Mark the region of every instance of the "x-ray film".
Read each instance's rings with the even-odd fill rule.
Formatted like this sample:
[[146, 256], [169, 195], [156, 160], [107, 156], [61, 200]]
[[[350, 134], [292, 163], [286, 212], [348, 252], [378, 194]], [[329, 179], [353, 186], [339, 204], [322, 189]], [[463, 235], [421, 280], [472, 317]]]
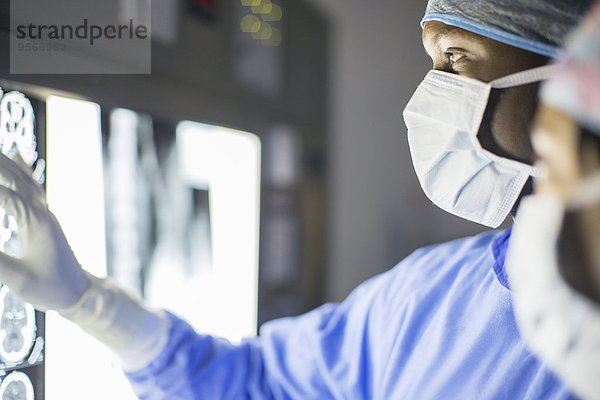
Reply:
[[34, 400], [34, 390], [31, 381], [27, 375], [21, 372], [15, 371], [6, 376], [6, 378], [0, 383], [0, 400]]
[[23, 362], [29, 354], [36, 337], [35, 310], [30, 304], [25, 303], [12, 293], [7, 286], [3, 286], [0, 290], [0, 360], [6, 364], [17, 364]]
[[34, 133], [34, 114], [32, 106], [29, 100], [22, 94], [18, 92], [10, 92], [3, 95], [0, 101], [0, 151], [10, 157], [18, 152], [22, 159], [30, 166], [34, 164], [38, 157], [36, 150], [36, 139]]
[[[16, 92], [3, 93], [0, 88], [0, 152], [11, 158], [18, 154], [30, 167], [38, 161], [33, 175], [40, 184], [43, 180], [43, 171], [45, 164], [42, 160], [38, 160], [37, 145], [34, 130], [34, 112], [31, 103], [22, 93]], [[19, 246], [7, 246], [8, 242], [16, 237], [17, 228], [15, 219], [0, 208], [0, 250], [15, 256], [13, 249]]]

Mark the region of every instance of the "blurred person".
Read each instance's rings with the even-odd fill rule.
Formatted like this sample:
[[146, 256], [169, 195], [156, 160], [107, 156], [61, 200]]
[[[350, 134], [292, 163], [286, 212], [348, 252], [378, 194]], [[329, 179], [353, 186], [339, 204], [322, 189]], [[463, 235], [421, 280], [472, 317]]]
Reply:
[[[0, 155], [0, 204], [17, 218], [23, 257], [0, 256], [0, 280], [40, 310], [55, 309], [103, 342], [118, 355], [136, 394], [143, 399], [237, 399], [241, 398], [294, 399], [574, 399], [570, 389], [530, 352], [517, 330], [504, 265], [511, 230], [491, 232], [417, 250], [392, 269], [360, 285], [343, 303], [324, 305], [304, 315], [264, 323], [259, 336], [234, 345], [217, 338], [196, 333], [186, 322], [167, 312], [150, 309], [110, 282], [84, 272], [72, 253], [55, 217], [47, 209], [42, 190], [16, 162]], [[429, 0], [423, 22], [423, 43], [434, 64], [404, 111], [413, 163], [423, 190], [435, 204], [456, 215], [495, 228], [501, 224], [529, 188], [530, 177], [539, 175], [528, 134], [537, 104], [537, 84], [551, 75], [553, 68], [544, 65], [556, 55], [567, 34], [577, 23], [592, 1], [532, 0]]]
[[542, 360], [583, 399], [600, 399], [600, 266], [600, 2], [598, 2], [578, 29], [570, 38], [555, 75], [544, 84], [541, 94], [541, 104], [533, 131], [533, 146], [538, 158], [537, 166], [546, 171], [545, 177], [536, 180], [535, 194], [524, 199], [517, 216], [507, 264], [510, 281], [513, 287], [515, 312], [522, 335], [535, 354]]

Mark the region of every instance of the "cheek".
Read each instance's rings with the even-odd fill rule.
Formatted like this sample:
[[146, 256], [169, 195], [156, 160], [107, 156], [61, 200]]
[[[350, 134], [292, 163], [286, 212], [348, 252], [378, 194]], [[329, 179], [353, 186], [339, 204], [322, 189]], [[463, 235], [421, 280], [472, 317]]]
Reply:
[[529, 85], [527, 86], [505, 89], [500, 95], [492, 119], [491, 128], [493, 138], [498, 147], [512, 157], [518, 160], [530, 163], [534, 162], [534, 155], [530, 139], [530, 134], [533, 117], [537, 106], [537, 100], [536, 100], [538, 85]]

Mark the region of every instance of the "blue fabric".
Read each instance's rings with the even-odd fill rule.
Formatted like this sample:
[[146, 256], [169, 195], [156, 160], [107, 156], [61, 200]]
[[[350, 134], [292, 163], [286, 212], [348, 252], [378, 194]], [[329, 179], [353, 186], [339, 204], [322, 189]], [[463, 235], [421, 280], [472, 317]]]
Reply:
[[510, 289], [509, 282], [507, 275], [504, 268], [508, 247], [509, 242], [512, 230], [512, 226], [508, 229], [500, 234], [496, 236], [492, 243], [492, 250], [495, 260], [493, 267], [496, 274], [498, 280], [505, 288]]
[[516, 329], [509, 292], [499, 281], [493, 267], [496, 262], [493, 248], [505, 246], [505, 233], [501, 230], [418, 250], [391, 270], [362, 284], [342, 303], [324, 305], [304, 315], [271, 321], [263, 326], [260, 335], [235, 346], [223, 340], [197, 334], [183, 321], [171, 315], [172, 328], [169, 343], [161, 354], [147, 368], [127, 375], [140, 399], [320, 399], [365, 399], [384, 400], [407, 399], [430, 400], [451, 399], [570, 399], [575, 397], [525, 347]]
[[556, 57], [559, 49], [564, 43], [568, 33], [577, 26], [582, 16], [594, 0], [478, 0], [429, 0], [421, 26], [428, 21], [438, 21], [467, 30], [500, 42], [549, 57]]

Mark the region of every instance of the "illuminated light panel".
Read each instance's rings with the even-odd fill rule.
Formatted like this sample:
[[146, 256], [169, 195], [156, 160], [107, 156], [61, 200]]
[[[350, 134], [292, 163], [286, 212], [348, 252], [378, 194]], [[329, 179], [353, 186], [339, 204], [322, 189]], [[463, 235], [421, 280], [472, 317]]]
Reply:
[[140, 277], [141, 261], [139, 254], [140, 239], [138, 229], [142, 217], [138, 213], [138, 196], [142, 185], [138, 180], [137, 170], [139, 166], [138, 151], [138, 135], [139, 118], [135, 112], [124, 109], [114, 109], [110, 115], [110, 137], [107, 144], [107, 157], [110, 161], [105, 169], [108, 209], [107, 219], [110, 223], [111, 231], [108, 236], [108, 244], [111, 251], [111, 276], [122, 288], [139, 295], [141, 287]]
[[[54, 96], [47, 98], [47, 199], [50, 208], [57, 217], [76, 256], [85, 269], [98, 276], [106, 276], [102, 150], [100, 118], [100, 107], [94, 103]], [[46, 375], [45, 392], [47, 400], [79, 399], [96, 400], [116, 399], [123, 400], [136, 399], [118, 364], [116, 357], [100, 343], [77, 327], [54, 312], [47, 312], [46, 317]]]
[[[225, 337], [233, 342], [238, 342], [244, 337], [255, 336], [257, 327], [258, 254], [260, 181], [260, 141], [256, 136], [248, 133], [192, 122], [184, 121], [177, 126], [177, 144], [180, 169], [185, 183], [191, 187], [205, 188], [208, 182], [213, 264], [211, 269], [188, 282], [169, 282], [161, 280], [167, 286], [175, 287], [177, 293], [165, 293], [163, 298], [157, 299], [159, 304], [171, 307], [190, 321], [195, 328], [203, 332]], [[169, 280], [169, 275], [160, 278]]]

